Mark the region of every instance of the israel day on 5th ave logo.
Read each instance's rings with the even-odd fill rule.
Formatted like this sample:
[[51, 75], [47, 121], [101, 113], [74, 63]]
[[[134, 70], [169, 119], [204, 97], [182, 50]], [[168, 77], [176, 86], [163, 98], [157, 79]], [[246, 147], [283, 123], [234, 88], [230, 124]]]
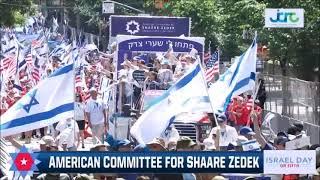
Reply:
[[316, 167], [315, 169], [316, 159], [316, 151], [308, 150], [293, 150], [289, 151], [279, 150], [271, 150], [267, 151], [264, 151], [264, 173], [275, 174], [283, 174], [284, 171], [288, 174], [312, 174], [316, 173]]
[[40, 161], [35, 158], [37, 158], [37, 154], [33, 153], [30, 149], [29, 151], [25, 146], [22, 146], [19, 152], [15, 153], [10, 153], [12, 159], [11, 160], [10, 164], [12, 164], [10, 170], [15, 172], [15, 177], [19, 178], [20, 177], [24, 178], [27, 176], [32, 176], [34, 171], [38, 171], [38, 169], [36, 165], [40, 163]]

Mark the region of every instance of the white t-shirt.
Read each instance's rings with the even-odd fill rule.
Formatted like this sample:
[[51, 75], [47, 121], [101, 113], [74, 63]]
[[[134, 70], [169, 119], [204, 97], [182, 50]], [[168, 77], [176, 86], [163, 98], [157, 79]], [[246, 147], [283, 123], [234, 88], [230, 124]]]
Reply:
[[[238, 134], [235, 128], [228, 125], [227, 124], [225, 128], [220, 128], [220, 134], [219, 145], [222, 146], [227, 146], [231, 143], [236, 143], [237, 141]], [[217, 130], [217, 127], [215, 127], [211, 130], [209, 138], [210, 137], [212, 137], [212, 134], [215, 134]]]
[[103, 124], [104, 122], [104, 113], [103, 115], [105, 108], [106, 110], [106, 106], [100, 99], [94, 100], [91, 98], [90, 98], [87, 103], [85, 108], [85, 112], [90, 113], [90, 121], [92, 125], [94, 125]]
[[59, 145], [61, 148], [63, 144], [67, 144], [67, 148], [73, 147], [74, 146], [78, 136], [79, 130], [79, 128], [76, 122], [77, 121], [71, 120], [65, 120], [59, 122], [56, 127], [56, 130], [60, 132], [59, 136], [57, 137], [59, 144]]
[[80, 120], [84, 120], [84, 105], [82, 103], [76, 102], [74, 104], [74, 108], [75, 114], [74, 118], [76, 121]]

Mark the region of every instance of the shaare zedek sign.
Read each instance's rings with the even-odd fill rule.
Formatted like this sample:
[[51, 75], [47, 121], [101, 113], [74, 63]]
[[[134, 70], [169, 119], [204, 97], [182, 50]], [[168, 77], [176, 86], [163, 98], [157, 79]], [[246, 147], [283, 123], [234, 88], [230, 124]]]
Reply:
[[119, 35], [116, 42], [118, 46], [117, 51], [118, 55], [116, 55], [118, 64], [119, 65], [123, 62], [125, 58], [125, 54], [130, 54], [133, 52], [148, 52], [152, 53], [159, 52], [166, 52], [169, 48], [169, 44], [172, 44], [173, 52], [180, 53], [190, 53], [191, 50], [194, 49], [196, 50], [202, 59], [204, 48], [204, 43], [205, 39], [202, 37], [167, 37], [163, 36], [159, 37], [143, 36], [133, 36]]
[[184, 17], [173, 17], [151, 16], [110, 16], [110, 36], [115, 37], [118, 35], [124, 35], [147, 36], [179, 36], [183, 35], [186, 36], [190, 36], [190, 30], [191, 22], [190, 18]]
[[267, 8], [266, 10], [265, 8], [265, 27], [270, 28], [303, 28], [304, 26], [304, 10], [302, 9], [271, 9]]

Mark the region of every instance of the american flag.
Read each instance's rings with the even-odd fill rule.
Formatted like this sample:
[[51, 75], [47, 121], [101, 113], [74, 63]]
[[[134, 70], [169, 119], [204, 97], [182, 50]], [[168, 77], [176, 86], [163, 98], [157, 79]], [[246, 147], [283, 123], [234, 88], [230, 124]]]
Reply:
[[213, 80], [215, 76], [215, 74], [219, 74], [219, 52], [217, 51], [215, 51], [211, 56], [209, 60], [207, 61], [206, 66], [206, 71], [205, 75], [206, 77], [206, 81], [209, 82]]
[[83, 68], [83, 67], [81, 64], [80, 66], [76, 72], [75, 77], [75, 87], [82, 87], [82, 81], [81, 76]]
[[32, 73], [32, 77], [36, 84], [40, 81], [41, 76], [40, 75], [40, 68], [39, 61], [39, 57], [36, 57], [35, 60], [33, 69], [31, 75]]
[[14, 59], [12, 56], [7, 56], [3, 58], [0, 60], [0, 66], [1, 64], [0, 68], [0, 72], [4, 71], [4, 70], [8, 69], [8, 68], [10, 64]]
[[10, 77], [16, 74], [17, 66], [17, 61], [16, 56], [12, 54], [13, 55], [9, 55], [4, 58], [0, 60], [0, 70], [1, 74], [5, 74], [5, 76], [9, 78]]
[[28, 66], [32, 67], [33, 63], [31, 49], [31, 45], [26, 52], [25, 60]]
[[204, 63], [206, 64], [211, 57], [211, 56], [210, 52], [208, 52], [204, 54]]
[[41, 47], [45, 39], [45, 38], [44, 34], [40, 34], [37, 38], [38, 39], [32, 40], [31, 45], [33, 49], [36, 49]]
[[31, 46], [35, 49], [41, 47], [42, 42], [39, 40], [34, 40], [31, 42]]

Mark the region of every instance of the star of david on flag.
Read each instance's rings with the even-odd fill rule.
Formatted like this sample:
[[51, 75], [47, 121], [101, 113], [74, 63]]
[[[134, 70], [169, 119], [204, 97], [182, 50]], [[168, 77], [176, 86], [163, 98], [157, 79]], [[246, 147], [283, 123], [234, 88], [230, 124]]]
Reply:
[[53, 74], [44, 80], [39, 82], [37, 86], [32, 89], [1, 116], [0, 127], [0, 137], [4, 137], [9, 136], [28, 131], [45, 127], [57, 122], [62, 119], [72, 118], [74, 114], [74, 75], [73, 64], [70, 64], [63, 67], [54, 72]]
[[39, 104], [39, 103], [36, 98], [35, 96], [36, 96], [37, 89], [33, 90], [35, 91], [31, 91], [25, 95], [28, 97], [30, 97], [30, 98], [29, 102], [28, 102], [24, 104], [21, 103], [23, 102], [19, 102], [17, 105], [17, 109], [21, 109], [21, 108], [25, 110], [28, 114], [29, 113], [32, 106]]

